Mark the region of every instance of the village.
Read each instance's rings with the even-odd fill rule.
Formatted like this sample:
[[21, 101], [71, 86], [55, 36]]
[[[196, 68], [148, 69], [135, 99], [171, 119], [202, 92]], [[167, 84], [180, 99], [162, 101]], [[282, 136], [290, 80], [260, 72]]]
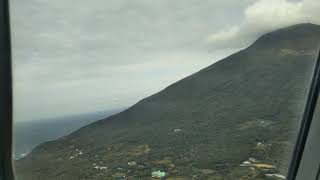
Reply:
[[[139, 177], [143, 179], [164, 179], [168, 180], [199, 179], [214, 177], [220, 177], [219, 173], [214, 169], [202, 169], [193, 167], [188, 170], [192, 173], [191, 177], [182, 173], [185, 167], [177, 166], [180, 162], [172, 157], [166, 157], [157, 160], [151, 159], [148, 161], [141, 161], [138, 157], [146, 155], [152, 150], [149, 145], [145, 144], [128, 151], [126, 156], [134, 157], [138, 158], [135, 160], [127, 161], [125, 165], [121, 165], [116, 167], [104, 161], [100, 155], [96, 155], [95, 158], [100, 161], [92, 162], [92, 168], [94, 172], [103, 176], [108, 176], [118, 180], [130, 180]], [[239, 173], [243, 179], [251, 179], [254, 177], [259, 177], [263, 179], [287, 179], [284, 175], [278, 173], [276, 165], [264, 162], [255, 158], [251, 157], [239, 163], [237, 170], [244, 173]], [[69, 160], [73, 161], [74, 160], [81, 159], [85, 152], [79, 148], [73, 148], [73, 152], [69, 155]], [[272, 144], [263, 142], [257, 142], [254, 150], [265, 150], [272, 146]], [[173, 130], [173, 133], [178, 134], [184, 131], [180, 127]], [[115, 150], [115, 147], [108, 147], [104, 150], [108, 152]]]
[[276, 166], [275, 166], [271, 164], [263, 163], [259, 161], [254, 158], [249, 158], [248, 160], [244, 161], [239, 165], [242, 167], [248, 167], [254, 174], [256, 170], [261, 170], [265, 172], [266, 173], [262, 173], [267, 177], [275, 177], [283, 179], [287, 179], [286, 178], [285, 176], [280, 174], [272, 173], [273, 172], [276, 170]]

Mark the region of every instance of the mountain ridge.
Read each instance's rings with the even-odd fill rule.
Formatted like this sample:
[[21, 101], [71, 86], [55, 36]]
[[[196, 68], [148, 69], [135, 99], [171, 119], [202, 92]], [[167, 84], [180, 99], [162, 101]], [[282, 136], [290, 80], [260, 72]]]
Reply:
[[[294, 142], [293, 138], [296, 134], [301, 116], [314, 62], [318, 51], [320, 46], [320, 25], [302, 24], [278, 30], [264, 35], [247, 48], [231, 55], [167, 87], [163, 90], [140, 101], [131, 107], [117, 114], [84, 127], [58, 140], [45, 143], [39, 146], [29, 155], [18, 161], [17, 168], [22, 176], [33, 179], [41, 178], [52, 179], [60, 177], [71, 179], [86, 177], [90, 179], [115, 178], [124, 174], [129, 178], [150, 179], [150, 172], [157, 169], [161, 169], [169, 173], [173, 177], [180, 177], [216, 178], [233, 179], [240, 176], [245, 176], [248, 180], [253, 174], [245, 169], [239, 169], [238, 164], [250, 157], [254, 157], [266, 163], [277, 165], [277, 172], [284, 174], [287, 169], [289, 156]], [[94, 170], [91, 164], [101, 162], [109, 169], [103, 172]], [[141, 169], [129, 167], [125, 163], [134, 161], [145, 167]], [[262, 150], [257, 149], [257, 144], [262, 142], [273, 146]], [[72, 158], [76, 149], [83, 151], [83, 155]], [[203, 173], [203, 169], [210, 169], [212, 173]], [[60, 164], [64, 168], [53, 168]], [[254, 180], [262, 177], [254, 175]], [[304, 53], [306, 50], [313, 53]], [[169, 163], [156, 163], [160, 161]]]
[[[144, 101], [148, 98], [152, 97], [160, 93], [175, 85], [181, 81], [182, 81], [190, 77], [208, 69], [212, 68], [215, 64], [220, 62], [221, 60], [217, 62], [210, 65], [199, 71], [181, 79], [178, 81], [166, 87], [162, 90], [152, 95], [147, 97], [140, 100], [135, 104], [127, 109], [123, 110], [125, 111], [128, 110], [133, 107], [139, 103], [140, 103]], [[230, 58], [237, 55], [237, 54], [247, 50], [251, 48], [253, 48], [251, 47], [257, 43], [261, 43], [258, 41], [261, 41], [265, 36], [269, 36], [274, 34], [274, 30], [273, 32], [270, 32], [265, 35], [264, 35], [259, 38], [253, 43], [248, 47], [244, 49], [230, 55], [222, 59], [222, 60]], [[284, 28], [282, 28], [276, 31], [290, 30], [289, 29], [297, 27], [301, 28], [301, 26], [311, 26], [319, 31], [320, 31], [320, 25], [318, 25], [310, 23], [302, 23], [304, 24], [299, 24], [291, 26]], [[116, 115], [112, 115], [115, 116], [118, 114], [114, 114]], [[111, 117], [108, 118], [112, 118], [112, 116]]]

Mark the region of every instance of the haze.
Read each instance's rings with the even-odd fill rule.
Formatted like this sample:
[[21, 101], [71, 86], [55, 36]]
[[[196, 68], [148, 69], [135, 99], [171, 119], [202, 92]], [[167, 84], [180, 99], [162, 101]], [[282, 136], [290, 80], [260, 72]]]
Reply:
[[13, 47], [14, 109], [14, 115], [15, 121], [27, 121], [43, 119], [60, 116], [128, 107], [145, 97], [157, 92], [174, 82], [195, 72], [237, 51], [246, 47], [262, 34], [286, 26], [305, 22], [320, 24], [320, 1], [314, 0], [291, 1], [287, 0], [245, 0], [241, 1], [233, 0], [187, 0], [153, 0], [100, 0], [84, 1], [58, 0], [54, 1], [44, 0], [11, 0], [12, 43]]

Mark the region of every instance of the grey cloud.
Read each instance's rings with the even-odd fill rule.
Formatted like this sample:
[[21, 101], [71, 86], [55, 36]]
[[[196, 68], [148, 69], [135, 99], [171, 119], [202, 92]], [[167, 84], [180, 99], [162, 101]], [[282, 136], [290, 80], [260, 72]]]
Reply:
[[18, 121], [35, 119], [68, 114], [128, 106], [142, 98], [158, 91], [170, 84], [209, 65], [236, 50], [228, 48], [213, 51], [210, 45], [203, 42], [203, 38], [213, 31], [232, 26], [241, 22], [244, 15], [244, 9], [254, 1], [252, 0], [239, 1], [231, 0], [220, 1], [206, 0], [202, 1], [196, 0], [153, 0], [100, 0], [84, 1], [58, 0], [54, 1], [44, 0], [12, 0], [11, 5], [14, 76], [15, 116]]

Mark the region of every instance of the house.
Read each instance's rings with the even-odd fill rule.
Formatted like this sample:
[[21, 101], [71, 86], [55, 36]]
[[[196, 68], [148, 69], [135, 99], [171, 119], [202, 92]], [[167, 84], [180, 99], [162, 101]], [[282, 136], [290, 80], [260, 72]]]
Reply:
[[158, 170], [160, 171], [155, 171], [151, 173], [151, 176], [154, 178], [162, 178], [166, 176], [166, 173], [162, 171]]
[[270, 177], [277, 177], [282, 179], [286, 179], [286, 177], [280, 174], [265, 174], [265, 176]]
[[249, 161], [245, 161], [241, 163], [240, 166], [245, 167], [252, 166], [251, 162]]
[[270, 169], [275, 169], [275, 166], [274, 165], [259, 163], [255, 164], [252, 165], [257, 168]]
[[133, 161], [126, 163], [130, 166], [136, 166], [138, 164], [134, 161]]
[[264, 169], [273, 169], [277, 168], [275, 166], [270, 164], [258, 163], [258, 161], [254, 158], [249, 158], [249, 159], [241, 163], [240, 166], [245, 167], [259, 168]]

